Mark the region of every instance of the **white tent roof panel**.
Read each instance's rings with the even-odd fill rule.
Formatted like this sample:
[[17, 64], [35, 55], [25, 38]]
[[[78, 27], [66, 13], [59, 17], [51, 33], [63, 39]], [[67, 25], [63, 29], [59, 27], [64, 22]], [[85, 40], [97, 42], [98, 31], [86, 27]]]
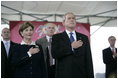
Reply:
[[[64, 14], [67, 12], [72, 12], [79, 18], [83, 17], [84, 15], [84, 18], [76, 20], [79, 22], [83, 22], [81, 23], [88, 22], [87, 19], [89, 16], [89, 20], [91, 25], [95, 23], [98, 23], [107, 19], [108, 19], [112, 18], [117, 19], [117, 1], [2, 1], [1, 4], [2, 4], [1, 11], [2, 15], [2, 19], [12, 20], [27, 20], [34, 21], [32, 20], [42, 21], [37, 18], [41, 18], [46, 17], [48, 18], [44, 18], [44, 20], [53, 21], [55, 21], [55, 17], [56, 17], [56, 21], [62, 21], [62, 18], [58, 17], [58, 14], [62, 16]], [[53, 16], [48, 17], [50, 14]], [[113, 20], [111, 21], [115, 21], [115, 22], [117, 21]], [[4, 23], [3, 21], [2, 23]], [[116, 24], [115, 26], [117, 26]], [[19, 14], [16, 14], [17, 13]], [[55, 15], [57, 16], [54, 16]], [[91, 16], [92, 15], [94, 16]], [[105, 17], [106, 16], [108, 17]], [[19, 16], [19, 19], [18, 18]]]

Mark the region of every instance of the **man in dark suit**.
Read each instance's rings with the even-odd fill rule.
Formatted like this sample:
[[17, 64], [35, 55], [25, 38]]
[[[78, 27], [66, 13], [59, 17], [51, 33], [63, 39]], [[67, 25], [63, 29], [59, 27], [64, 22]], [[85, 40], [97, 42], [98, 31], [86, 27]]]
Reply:
[[13, 71], [11, 70], [12, 66], [11, 68], [11, 64], [10, 61], [11, 63], [11, 58], [13, 54], [13, 52], [12, 52], [14, 47], [16, 44], [17, 43], [12, 43], [14, 42], [10, 41], [10, 30], [8, 28], [4, 28], [2, 31], [1, 37], [2, 35], [3, 39], [1, 42], [1, 77], [3, 78], [7, 78], [12, 77], [12, 73]]
[[75, 31], [76, 22], [75, 17], [76, 16], [72, 13], [66, 13], [64, 16], [63, 24], [65, 27], [65, 31], [63, 33], [57, 34], [52, 37], [52, 55], [56, 60], [56, 77], [67, 78], [92, 78], [94, 77], [93, 70], [93, 66], [91, 52], [88, 37], [84, 35]]
[[47, 66], [48, 76], [50, 78], [54, 78], [55, 76], [55, 61], [52, 57], [51, 50], [50, 46], [51, 48], [50, 44], [51, 46], [51, 40], [53, 35], [55, 34], [56, 30], [56, 25], [53, 23], [46, 23], [44, 26], [44, 32], [46, 35], [46, 36], [41, 38], [36, 41], [37, 46], [38, 45], [41, 45], [43, 49], [44, 54], [45, 62]]
[[106, 78], [117, 78], [117, 48], [115, 48], [115, 46], [116, 38], [114, 36], [110, 36], [108, 39], [110, 45], [111, 46], [103, 50], [103, 61], [105, 65], [106, 63], [106, 73], [105, 74]]

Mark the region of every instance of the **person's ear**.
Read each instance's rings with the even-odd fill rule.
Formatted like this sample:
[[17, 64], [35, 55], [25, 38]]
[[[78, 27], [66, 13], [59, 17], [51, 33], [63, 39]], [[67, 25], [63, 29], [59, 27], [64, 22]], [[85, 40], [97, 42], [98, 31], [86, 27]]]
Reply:
[[65, 22], [64, 21], [62, 22], [63, 26], [65, 26]]

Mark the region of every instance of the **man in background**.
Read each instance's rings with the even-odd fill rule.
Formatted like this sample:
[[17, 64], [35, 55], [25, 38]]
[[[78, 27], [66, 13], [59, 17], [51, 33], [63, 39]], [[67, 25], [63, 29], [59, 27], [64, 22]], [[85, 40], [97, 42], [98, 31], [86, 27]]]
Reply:
[[8, 78], [12, 77], [12, 71], [13, 73], [12, 68], [12, 66], [10, 62], [11, 62], [11, 60], [13, 53], [13, 49], [16, 44], [17, 43], [15, 43], [11, 41], [10, 40], [10, 30], [7, 28], [3, 28], [1, 35], [3, 38], [3, 40], [1, 42], [1, 77], [4, 78]]
[[117, 78], [117, 48], [115, 46], [116, 38], [114, 36], [110, 36], [108, 39], [110, 45], [111, 46], [107, 48], [102, 51], [103, 53], [103, 61], [106, 66], [106, 73], [105, 74], [106, 78]]
[[37, 45], [41, 45], [43, 49], [45, 61], [46, 63], [47, 68], [46, 66], [48, 73], [48, 77], [50, 78], [54, 78], [55, 76], [55, 60], [53, 57], [52, 59], [51, 48], [52, 36], [55, 34], [56, 30], [56, 25], [53, 23], [46, 23], [44, 26], [44, 32], [46, 35], [46, 36], [37, 40], [36, 43]]

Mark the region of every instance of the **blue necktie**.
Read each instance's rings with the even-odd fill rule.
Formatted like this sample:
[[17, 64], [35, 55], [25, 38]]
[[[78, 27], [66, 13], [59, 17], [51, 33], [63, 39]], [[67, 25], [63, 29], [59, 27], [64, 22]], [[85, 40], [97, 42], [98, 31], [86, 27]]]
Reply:
[[73, 36], [73, 33], [72, 32], [68, 33], [70, 34], [70, 39], [71, 43], [76, 40], [74, 38]]

